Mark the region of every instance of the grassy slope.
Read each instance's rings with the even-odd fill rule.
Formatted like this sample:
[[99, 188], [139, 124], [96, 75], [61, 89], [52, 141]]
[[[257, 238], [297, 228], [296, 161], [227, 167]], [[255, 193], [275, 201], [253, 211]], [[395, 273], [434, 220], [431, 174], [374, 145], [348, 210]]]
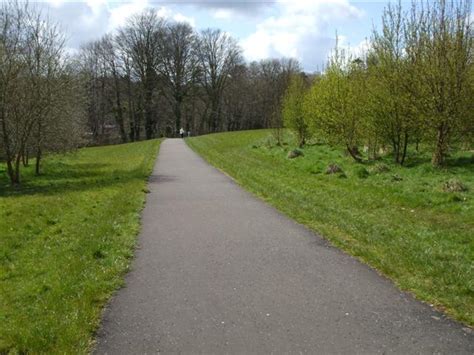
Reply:
[[44, 176], [32, 178], [32, 168], [24, 169], [24, 186], [18, 191], [10, 189], [4, 173], [0, 171], [0, 351], [12, 351], [85, 353], [90, 349], [92, 337], [99, 321], [102, 307], [113, 291], [122, 284], [122, 277], [128, 266], [139, 227], [139, 214], [144, 202], [146, 180], [150, 173], [159, 147], [159, 141], [148, 141], [123, 145], [83, 149], [73, 155], [52, 157], [45, 161]]
[[[413, 292], [421, 299], [437, 305], [459, 320], [474, 326], [474, 162], [471, 154], [465, 153], [456, 157], [448, 171], [439, 171], [431, 168], [428, 156], [419, 155], [410, 168], [393, 166], [388, 158], [385, 162], [392, 169], [388, 172], [371, 174], [366, 178], [359, 178], [357, 172], [362, 166], [354, 163], [339, 150], [322, 145], [307, 146], [304, 150], [305, 156], [292, 160], [286, 158], [288, 147], [280, 148], [268, 143], [270, 131], [249, 131], [204, 136], [188, 139], [188, 144], [211, 163], [228, 173], [246, 188], [264, 199], [286, 214], [325, 236], [336, 245], [366, 262], [394, 280], [399, 287]], [[469, 187], [469, 191], [455, 194], [443, 192], [441, 187], [444, 181], [453, 176], [457, 177]], [[347, 178], [324, 174], [327, 164], [337, 162], [345, 171]], [[364, 165], [370, 171], [374, 166]]]

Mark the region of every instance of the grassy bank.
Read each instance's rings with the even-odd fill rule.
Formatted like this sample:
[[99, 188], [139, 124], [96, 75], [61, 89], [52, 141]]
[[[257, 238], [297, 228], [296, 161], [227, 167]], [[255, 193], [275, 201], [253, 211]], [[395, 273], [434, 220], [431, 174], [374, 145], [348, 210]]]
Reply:
[[[210, 135], [188, 139], [188, 144], [211, 163], [235, 178], [239, 183], [286, 214], [324, 236], [337, 246], [367, 263], [392, 279], [402, 289], [411, 291], [419, 298], [435, 305], [460, 321], [474, 326], [474, 162], [471, 151], [453, 155], [449, 161], [449, 168], [442, 170], [432, 169], [429, 156], [421, 153], [411, 157], [406, 168], [393, 165], [389, 157], [371, 164], [356, 164], [340, 150], [323, 145], [314, 144], [303, 149], [304, 156], [293, 159], [287, 159], [288, 151], [295, 146], [290, 137], [285, 138], [288, 145], [276, 146], [269, 131], [249, 131]], [[446, 192], [443, 187], [445, 182], [454, 177], [469, 189], [463, 192]], [[327, 165], [337, 163], [344, 172], [337, 174], [326, 174]]]
[[122, 277], [129, 264], [139, 227], [139, 214], [144, 202], [146, 180], [150, 173], [159, 147], [159, 140], [121, 145], [83, 149], [71, 155], [52, 157], [45, 160], [44, 175], [33, 178], [33, 167], [23, 169], [24, 181], [22, 188], [18, 190], [10, 188], [4, 172], [4, 166], [0, 165], [0, 352], [84, 353], [88, 351], [100, 318], [102, 308], [113, 291], [122, 284]]

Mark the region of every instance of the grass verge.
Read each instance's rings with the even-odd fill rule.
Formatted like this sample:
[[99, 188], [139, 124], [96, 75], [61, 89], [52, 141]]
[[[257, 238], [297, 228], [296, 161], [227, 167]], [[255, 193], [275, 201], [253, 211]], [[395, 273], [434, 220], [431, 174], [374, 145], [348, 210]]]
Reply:
[[0, 352], [27, 353], [87, 353], [100, 320], [102, 308], [114, 290], [123, 284], [122, 278], [129, 265], [139, 228], [139, 214], [144, 202], [146, 181], [151, 172], [159, 147], [159, 140], [112, 146], [82, 149], [73, 154], [45, 159], [44, 175], [33, 178], [33, 167], [23, 169], [24, 180], [22, 188], [17, 190], [10, 188], [4, 172], [4, 166], [0, 165]]
[[[455, 318], [469, 325], [474, 326], [474, 159], [471, 152], [458, 153], [451, 157], [448, 169], [438, 170], [431, 167], [429, 155], [420, 153], [412, 156], [406, 167], [400, 167], [393, 164], [389, 157], [370, 164], [357, 164], [344, 154], [342, 149], [334, 149], [323, 144], [313, 144], [302, 149], [303, 155], [293, 159], [286, 158], [293, 145], [291, 138], [285, 138], [289, 145], [278, 146], [272, 141], [270, 131], [261, 130], [208, 135], [187, 139], [188, 145], [212, 164], [229, 174], [244, 187], [262, 198], [289, 216], [329, 239], [332, 243], [370, 265], [389, 277], [402, 289], [410, 291], [420, 299], [433, 304]], [[460, 182], [467, 191], [445, 192], [446, 181]], [[343, 171], [335, 174], [326, 174], [329, 164], [337, 164]]]

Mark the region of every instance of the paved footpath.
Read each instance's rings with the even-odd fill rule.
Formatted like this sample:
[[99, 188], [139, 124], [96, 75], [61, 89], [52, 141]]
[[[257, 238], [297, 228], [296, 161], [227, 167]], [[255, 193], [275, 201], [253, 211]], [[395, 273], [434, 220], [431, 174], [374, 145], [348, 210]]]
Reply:
[[472, 332], [397, 289], [393, 284], [353, 258], [332, 247], [320, 237], [294, 222], [243, 190], [229, 178], [206, 163], [180, 139], [169, 139], [163, 142], [154, 172], [150, 179], [150, 192], [143, 215], [143, 223], [132, 271], [126, 276], [126, 286], [118, 292], [107, 307], [97, 341], [96, 354], [185, 353], [319, 353], [323, 354], [344, 353], [474, 353], [474, 336]]

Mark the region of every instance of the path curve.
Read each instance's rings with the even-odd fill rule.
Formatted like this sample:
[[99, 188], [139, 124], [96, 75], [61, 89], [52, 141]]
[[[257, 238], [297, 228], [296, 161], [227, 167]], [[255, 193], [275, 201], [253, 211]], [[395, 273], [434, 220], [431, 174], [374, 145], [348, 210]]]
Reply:
[[98, 354], [179, 353], [301, 353], [474, 353], [474, 337], [470, 331], [399, 290], [390, 282], [353, 258], [332, 247], [324, 240], [243, 190], [229, 178], [209, 165], [179, 139], [167, 139], [161, 145], [159, 157], [149, 184], [150, 192], [143, 215], [139, 246], [124, 288], [119, 291], [106, 309], [96, 348]]

